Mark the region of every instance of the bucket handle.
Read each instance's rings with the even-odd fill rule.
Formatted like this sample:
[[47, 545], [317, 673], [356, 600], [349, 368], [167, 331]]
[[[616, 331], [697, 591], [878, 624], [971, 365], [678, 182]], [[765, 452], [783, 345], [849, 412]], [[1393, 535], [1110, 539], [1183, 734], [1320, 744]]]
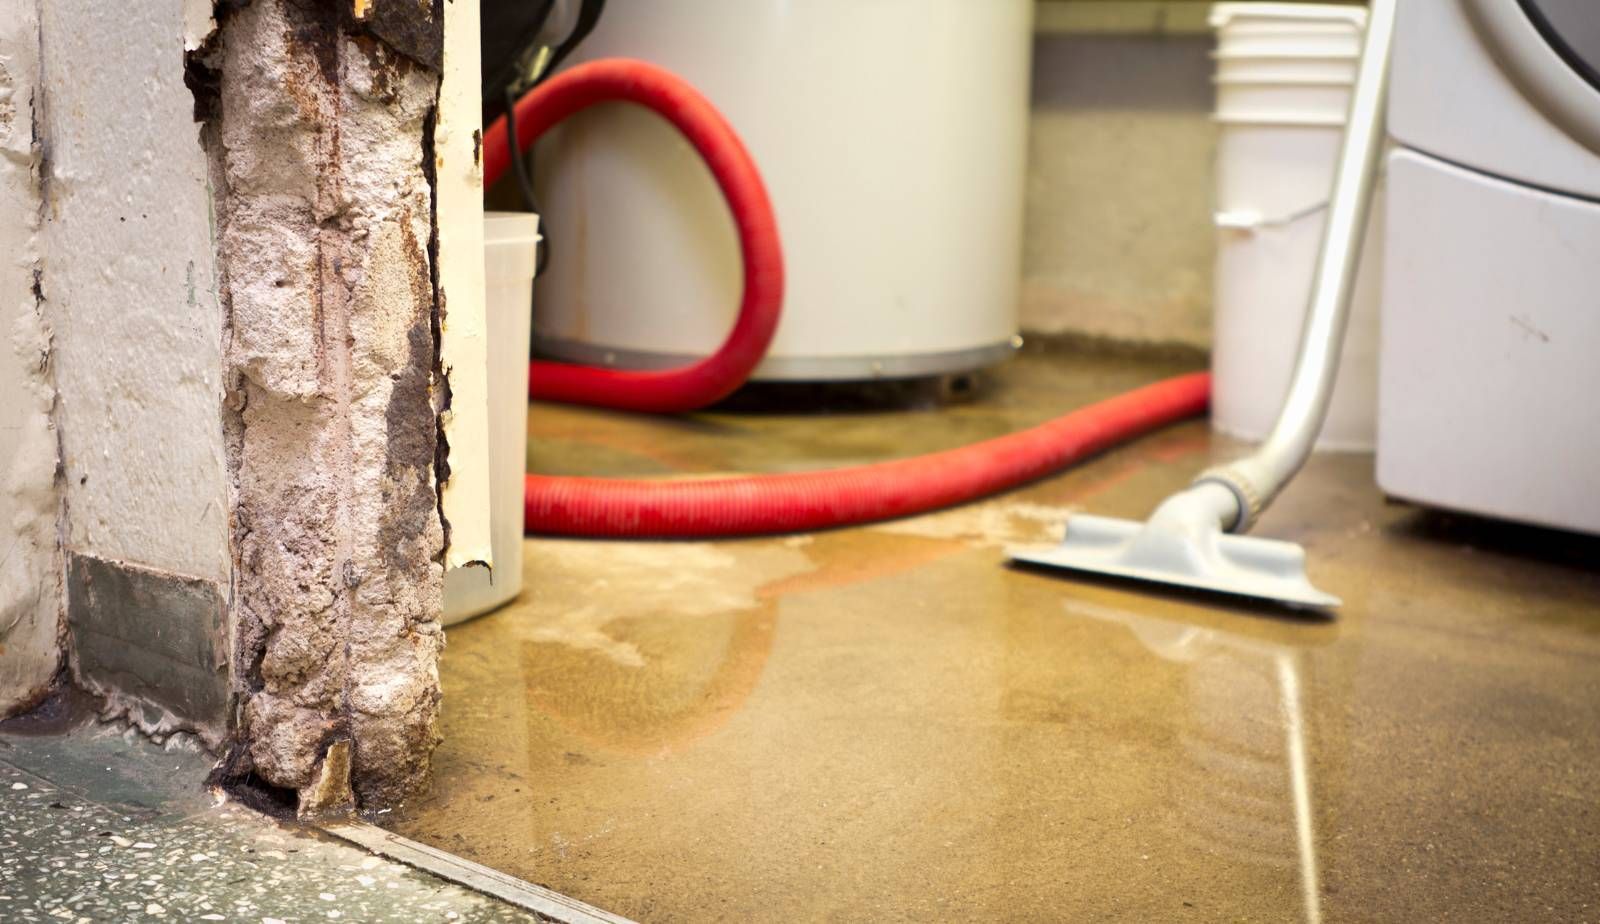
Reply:
[[1233, 210], [1216, 212], [1213, 216], [1214, 224], [1218, 229], [1236, 231], [1249, 234], [1263, 229], [1281, 227], [1328, 209], [1328, 202], [1324, 200], [1279, 216], [1268, 218], [1253, 210]]

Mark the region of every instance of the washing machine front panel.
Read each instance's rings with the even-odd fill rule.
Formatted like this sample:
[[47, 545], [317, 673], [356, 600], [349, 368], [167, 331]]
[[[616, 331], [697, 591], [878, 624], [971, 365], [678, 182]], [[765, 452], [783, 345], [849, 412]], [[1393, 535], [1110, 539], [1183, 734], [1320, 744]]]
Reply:
[[1600, 415], [1595, 412], [1595, 396], [1600, 394], [1600, 365], [1593, 360], [1600, 333], [1600, 203], [1547, 193], [1466, 170], [1414, 152], [1397, 150], [1389, 158], [1381, 326], [1377, 478], [1386, 493], [1423, 504], [1600, 534]]

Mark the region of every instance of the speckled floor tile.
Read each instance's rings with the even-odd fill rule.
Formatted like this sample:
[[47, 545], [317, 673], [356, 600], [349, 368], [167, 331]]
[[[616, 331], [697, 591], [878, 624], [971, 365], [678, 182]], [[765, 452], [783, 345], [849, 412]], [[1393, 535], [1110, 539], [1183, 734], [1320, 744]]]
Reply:
[[225, 921], [265, 924], [339, 920], [355, 922], [472, 922], [535, 921], [540, 919], [456, 885], [337, 842], [279, 825], [248, 809], [217, 801], [203, 792], [204, 757], [178, 747], [164, 749], [91, 725], [62, 738], [0, 737], [0, 922]]

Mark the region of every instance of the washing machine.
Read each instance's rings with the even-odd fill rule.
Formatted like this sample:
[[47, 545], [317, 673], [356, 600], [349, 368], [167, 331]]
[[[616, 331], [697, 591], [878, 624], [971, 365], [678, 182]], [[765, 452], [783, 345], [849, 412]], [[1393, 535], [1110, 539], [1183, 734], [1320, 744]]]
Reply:
[[1394, 146], [1389, 155], [1381, 329], [1377, 479], [1388, 495], [1421, 504], [1569, 530], [1600, 533], [1600, 4], [1592, 0], [1413, 0], [1399, 4], [1388, 118]]

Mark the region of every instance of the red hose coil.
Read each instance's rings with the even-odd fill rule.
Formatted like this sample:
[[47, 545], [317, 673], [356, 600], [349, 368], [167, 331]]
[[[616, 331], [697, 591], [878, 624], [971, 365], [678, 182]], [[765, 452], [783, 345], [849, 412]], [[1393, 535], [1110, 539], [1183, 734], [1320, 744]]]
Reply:
[[[732, 213], [744, 267], [744, 290], [737, 320], [723, 344], [711, 356], [679, 368], [655, 371], [624, 371], [537, 360], [529, 365], [529, 398], [652, 413], [681, 413], [716, 403], [742, 385], [762, 359], [777, 329], [784, 288], [783, 262], [775, 215], [758, 169], [737, 134], [710, 102], [682, 79], [645, 61], [606, 59], [578, 65], [541, 83], [516, 102], [517, 145], [523, 151], [553, 126], [583, 109], [605, 102], [624, 101], [643, 105], [670, 121], [698, 151], [719, 186]], [[493, 184], [510, 165], [505, 117], [491, 124], [483, 140], [485, 184]]]
[[[525, 483], [525, 522], [528, 533], [613, 538], [672, 538], [757, 535], [821, 529], [901, 517], [963, 503], [1032, 481], [1143, 433], [1204, 412], [1209, 400], [1210, 375], [1197, 373], [1163, 381], [1090, 406], [1028, 430], [945, 452], [838, 470], [679, 482], [658, 482], [527, 475]], [[743, 384], [764, 355], [777, 326], [783, 291], [783, 266], [775, 218], [760, 175], [738, 136], [709, 102], [682, 80], [654, 65], [620, 58], [582, 64], [541, 84], [516, 103], [518, 147], [523, 150], [565, 117], [604, 101], [627, 101], [644, 105], [671, 121], [705, 159], [733, 214], [744, 264], [745, 284], [738, 320], [717, 353], [680, 369], [647, 372], [611, 370], [549, 362], [530, 363], [529, 397], [644, 412], [677, 413], [713, 404]], [[510, 164], [504, 117], [490, 127], [483, 140], [485, 183], [494, 183]]]

